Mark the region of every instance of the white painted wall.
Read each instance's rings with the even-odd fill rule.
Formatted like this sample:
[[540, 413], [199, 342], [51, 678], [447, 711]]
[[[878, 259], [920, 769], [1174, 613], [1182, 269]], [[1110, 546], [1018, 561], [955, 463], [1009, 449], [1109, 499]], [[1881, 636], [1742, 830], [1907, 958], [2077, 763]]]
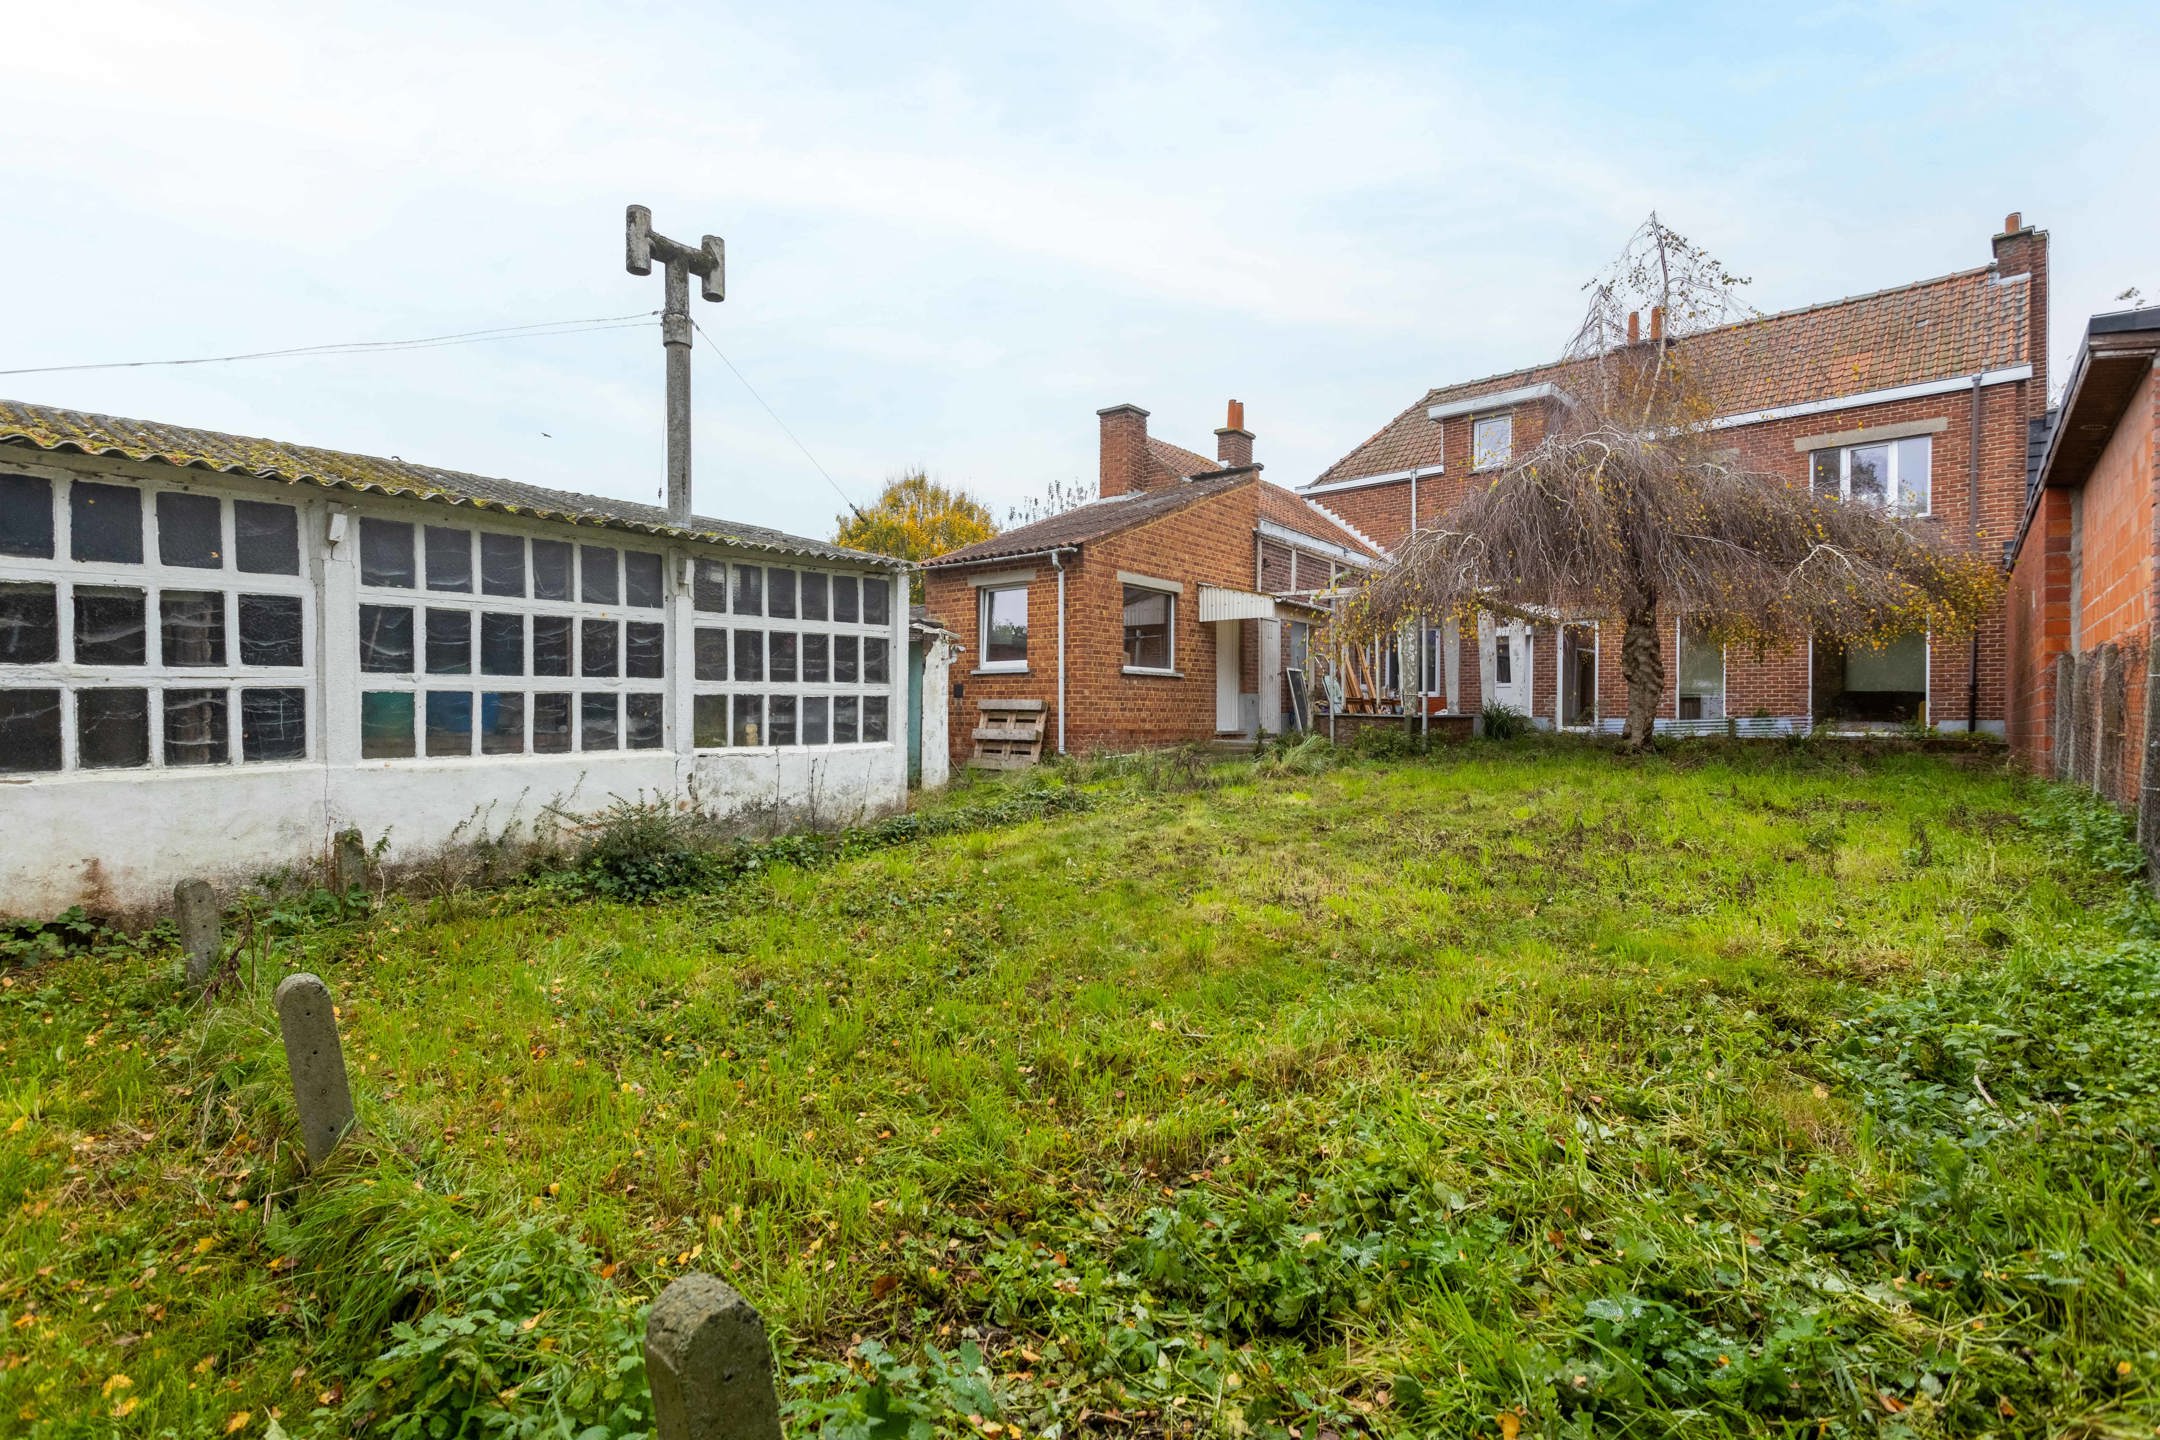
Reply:
[[[670, 797], [716, 813], [797, 825], [851, 823], [906, 803], [907, 598], [905, 576], [891, 570], [887, 741], [869, 744], [695, 750], [691, 728], [695, 682], [690, 558], [881, 573], [836, 562], [527, 520], [466, 507], [218, 476], [153, 465], [7, 452], [0, 465], [11, 472], [123, 482], [297, 505], [301, 509], [302, 575], [312, 594], [307, 674], [244, 678], [230, 683], [307, 684], [309, 759], [286, 763], [0, 775], [0, 914], [46, 916], [72, 905], [133, 909], [166, 904], [177, 880], [200, 876], [226, 887], [324, 857], [337, 831], [357, 827], [371, 847], [385, 836], [390, 860], [419, 859], [458, 839], [532, 825], [551, 806], [586, 814], [619, 799]], [[669, 590], [665, 610], [634, 613], [669, 625], [667, 676], [633, 686], [667, 694], [666, 749], [370, 761], [359, 756], [358, 517], [363, 514], [664, 552]], [[71, 667], [0, 666], [0, 686], [81, 684]], [[44, 561], [42, 575], [0, 556], [0, 579], [45, 578], [66, 568]], [[197, 571], [195, 583], [235, 590], [257, 586], [229, 572]], [[332, 516], [347, 512], [345, 540], [330, 542]], [[929, 748], [941, 764], [947, 747], [941, 734]], [[479, 676], [446, 685], [492, 688]]]
[[952, 665], [960, 650], [956, 639], [935, 637], [926, 644], [924, 661], [920, 784], [926, 791], [941, 788], [950, 781], [950, 690]]

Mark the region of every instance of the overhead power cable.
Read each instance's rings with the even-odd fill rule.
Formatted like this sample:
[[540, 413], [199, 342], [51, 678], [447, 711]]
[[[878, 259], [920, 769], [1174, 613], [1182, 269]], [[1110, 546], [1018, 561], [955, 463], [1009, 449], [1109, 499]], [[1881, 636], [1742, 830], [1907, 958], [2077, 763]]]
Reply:
[[213, 356], [0, 369], [0, 376], [8, 376], [132, 368], [189, 366], [277, 358], [394, 352], [634, 327], [644, 324], [660, 312], [654, 310], [609, 316], [544, 322], [397, 340], [346, 342]]
[[741, 371], [693, 317], [690, 322], [698, 335], [713, 351], [780, 429], [796, 446], [825, 479], [842, 501], [860, 519], [867, 519], [863, 511], [849, 497], [815, 456], [747, 379]]

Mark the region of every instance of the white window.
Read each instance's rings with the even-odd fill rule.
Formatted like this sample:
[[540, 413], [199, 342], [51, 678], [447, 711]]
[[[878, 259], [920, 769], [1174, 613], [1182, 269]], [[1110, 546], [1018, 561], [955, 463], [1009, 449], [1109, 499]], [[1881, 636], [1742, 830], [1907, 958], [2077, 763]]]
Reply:
[[693, 632], [693, 746], [698, 749], [808, 747], [889, 742], [893, 710], [892, 588], [889, 578], [700, 559], [692, 566]]
[[1026, 586], [985, 588], [980, 593], [981, 669], [1025, 670], [1027, 666], [1028, 619]]
[[311, 753], [313, 594], [302, 574], [299, 510], [290, 504], [234, 498], [196, 488], [162, 488], [96, 480], [0, 474], [0, 773], [172, 768], [305, 761]]
[[1170, 592], [1128, 583], [1123, 586], [1123, 625], [1124, 665], [1126, 669], [1166, 673], [1174, 671], [1174, 628], [1176, 595]]
[[1509, 463], [1512, 453], [1512, 415], [1505, 413], [1477, 418], [1473, 426], [1473, 468], [1479, 470], [1502, 467]]
[[1814, 451], [1811, 456], [1811, 486], [1817, 494], [1883, 507], [1908, 515], [1927, 515], [1931, 506], [1931, 436], [1909, 438]]
[[1677, 686], [1677, 717], [1683, 720], [1717, 720], [1725, 718], [1725, 648], [1700, 631], [1683, 623], [1678, 629]]

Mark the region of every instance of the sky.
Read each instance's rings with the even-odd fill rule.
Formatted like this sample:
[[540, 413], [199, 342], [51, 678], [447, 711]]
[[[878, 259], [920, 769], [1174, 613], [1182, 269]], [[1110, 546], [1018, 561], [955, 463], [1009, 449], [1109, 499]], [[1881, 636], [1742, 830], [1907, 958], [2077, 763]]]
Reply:
[[[1650, 211], [1752, 280], [1750, 302], [1775, 311], [1981, 265], [2007, 211], [2051, 231], [2056, 373], [2091, 315], [2133, 286], [2160, 303], [2160, 135], [2144, 75], [2160, 55], [2160, 6], [1929, 4], [1698, 7], [1679, 4], [912, 4], [315, 5], [88, 0], [11, 8], [0, 108], [0, 274], [8, 278], [0, 370], [410, 338], [657, 309], [661, 283], [623, 270], [623, 207], [645, 203], [663, 234], [727, 239], [728, 299], [692, 307], [716, 346], [694, 356], [698, 510], [819, 537], [892, 475], [917, 466], [1005, 511], [1055, 483], [1094, 485], [1097, 409], [1128, 401], [1150, 409], [1152, 433], [1210, 454], [1229, 397], [1242, 399], [1268, 479], [1303, 484], [1432, 386], [1549, 359], [1575, 328], [1582, 290]], [[650, 325], [365, 355], [0, 376], [4, 397], [361, 451], [615, 497], [656, 501], [664, 484], [661, 345]]]

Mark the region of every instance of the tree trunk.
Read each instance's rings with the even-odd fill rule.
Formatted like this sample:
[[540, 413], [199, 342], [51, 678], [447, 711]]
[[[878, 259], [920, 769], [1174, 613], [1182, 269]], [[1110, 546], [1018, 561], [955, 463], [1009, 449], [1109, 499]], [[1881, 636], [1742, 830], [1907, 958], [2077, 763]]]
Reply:
[[1665, 677], [1656, 606], [1652, 604], [1629, 610], [1625, 617], [1620, 667], [1628, 692], [1628, 712], [1623, 737], [1625, 746], [1632, 749], [1647, 748], [1652, 738], [1656, 714], [1664, 692]]

